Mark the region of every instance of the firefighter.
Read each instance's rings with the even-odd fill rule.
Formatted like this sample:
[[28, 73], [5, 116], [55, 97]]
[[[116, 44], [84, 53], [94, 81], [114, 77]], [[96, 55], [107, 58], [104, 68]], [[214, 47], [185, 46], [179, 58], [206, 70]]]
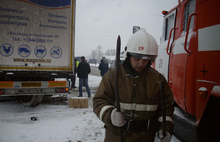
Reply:
[[[170, 142], [173, 129], [173, 124], [172, 115], [174, 109], [172, 103], [172, 93], [164, 76], [151, 67], [151, 63], [156, 59], [158, 52], [158, 46], [154, 37], [147, 33], [144, 28], [142, 28], [130, 37], [125, 48], [124, 54], [125, 60], [123, 64], [119, 66], [118, 90], [121, 112], [116, 112], [114, 89], [114, 82], [115, 70], [110, 70], [102, 79], [95, 95], [93, 99], [93, 110], [100, 120], [104, 122], [105, 126], [105, 137], [104, 142], [120, 142], [119, 127], [121, 127], [122, 131], [122, 135], [124, 142], [154, 142], [155, 135], [158, 131], [158, 136], [162, 142]], [[167, 136], [163, 137], [161, 124], [162, 120], [162, 107], [160, 101], [160, 84], [157, 82], [164, 80], [165, 107], [166, 113], [166, 135]]]

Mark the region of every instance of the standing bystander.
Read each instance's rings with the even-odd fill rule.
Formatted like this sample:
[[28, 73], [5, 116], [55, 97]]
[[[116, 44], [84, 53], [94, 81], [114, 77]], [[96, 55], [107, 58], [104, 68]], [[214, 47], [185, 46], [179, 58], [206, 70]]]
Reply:
[[102, 57], [101, 63], [100, 63], [98, 68], [99, 68], [101, 76], [103, 77], [104, 75], [108, 70], [108, 60], [104, 57]]
[[88, 74], [91, 72], [90, 67], [90, 66], [86, 61], [84, 56], [81, 57], [81, 62], [79, 63], [77, 71], [77, 75], [79, 78], [79, 97], [80, 97], [84, 96], [82, 94], [82, 88], [83, 84], [85, 85], [87, 93], [88, 93], [88, 97], [92, 96], [91, 95], [90, 90], [88, 83]]
[[78, 88], [75, 86], [76, 76], [77, 70], [79, 63], [79, 62], [75, 57], [74, 61], [75, 60], [74, 73], [72, 79], [71, 77], [72, 84], [71, 85], [71, 89]]

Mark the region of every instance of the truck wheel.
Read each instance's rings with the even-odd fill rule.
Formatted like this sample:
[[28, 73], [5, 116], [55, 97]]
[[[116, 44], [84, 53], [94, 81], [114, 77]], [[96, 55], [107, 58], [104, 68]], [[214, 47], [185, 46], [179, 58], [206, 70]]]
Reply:
[[42, 101], [44, 97], [43, 95], [31, 95], [29, 96], [24, 96], [20, 98], [19, 97], [19, 101], [25, 106], [32, 107], [38, 106]]

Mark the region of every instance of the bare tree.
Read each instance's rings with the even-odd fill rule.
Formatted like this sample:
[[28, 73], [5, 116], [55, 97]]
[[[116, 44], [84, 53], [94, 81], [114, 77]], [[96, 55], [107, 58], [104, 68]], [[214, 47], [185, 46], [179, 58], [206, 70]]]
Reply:
[[110, 56], [111, 55], [111, 51], [110, 50], [106, 50], [105, 53], [106, 56]]
[[102, 49], [101, 45], [99, 45], [96, 50], [97, 50], [98, 58], [102, 57], [103, 55]]
[[108, 49], [105, 53], [105, 55], [110, 56], [115, 56], [116, 54], [115, 49]]
[[90, 56], [90, 58], [95, 59], [100, 59], [103, 55], [102, 48], [100, 44], [99, 47], [98, 45], [96, 49], [91, 51]]
[[116, 50], [115, 49], [111, 49], [111, 56], [115, 56], [116, 54]]
[[98, 55], [96, 50], [92, 50], [91, 54], [91, 58], [94, 59], [96, 59]]

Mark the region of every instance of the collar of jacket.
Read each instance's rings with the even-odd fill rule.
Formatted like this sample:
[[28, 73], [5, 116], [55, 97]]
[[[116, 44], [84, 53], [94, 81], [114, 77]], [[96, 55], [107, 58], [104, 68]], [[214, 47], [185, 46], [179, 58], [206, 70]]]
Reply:
[[131, 78], [137, 78], [143, 76], [145, 74], [147, 74], [145, 73], [149, 70], [150, 66], [147, 66], [139, 73], [135, 71], [136, 72], [131, 71], [130, 69], [125, 66], [123, 66], [124, 72], [125, 72], [125, 76], [127, 76]]

